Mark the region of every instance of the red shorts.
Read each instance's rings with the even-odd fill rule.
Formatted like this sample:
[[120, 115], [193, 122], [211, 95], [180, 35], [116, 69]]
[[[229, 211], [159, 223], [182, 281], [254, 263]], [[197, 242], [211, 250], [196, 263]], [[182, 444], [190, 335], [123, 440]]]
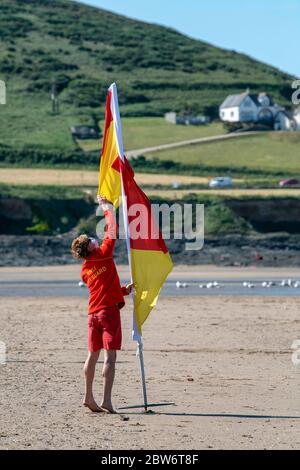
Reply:
[[89, 351], [94, 352], [101, 349], [110, 350], [120, 350], [121, 348], [122, 337], [120, 313], [118, 306], [105, 307], [96, 313], [90, 314], [88, 316], [88, 345]]

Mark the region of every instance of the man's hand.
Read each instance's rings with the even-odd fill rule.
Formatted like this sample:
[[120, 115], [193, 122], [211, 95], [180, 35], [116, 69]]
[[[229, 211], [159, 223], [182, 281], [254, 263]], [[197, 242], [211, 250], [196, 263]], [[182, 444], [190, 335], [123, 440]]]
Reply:
[[126, 286], [127, 295], [129, 295], [132, 291], [134, 289], [134, 285], [135, 284], [131, 283], [127, 285]]
[[97, 195], [97, 198], [99, 205], [103, 211], [105, 211], [109, 209], [113, 209], [113, 206], [111, 202], [107, 200], [106, 196]]

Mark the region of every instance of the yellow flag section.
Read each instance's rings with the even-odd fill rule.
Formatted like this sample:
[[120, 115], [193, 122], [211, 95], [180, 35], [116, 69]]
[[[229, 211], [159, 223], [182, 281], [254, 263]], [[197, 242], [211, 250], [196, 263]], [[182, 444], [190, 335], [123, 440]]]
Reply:
[[116, 208], [118, 207], [121, 194], [121, 182], [119, 164], [119, 154], [115, 124], [112, 111], [112, 92], [109, 88], [106, 104], [106, 118], [100, 166], [98, 194], [106, 196], [107, 199], [113, 203]]
[[156, 250], [145, 250], [131, 249], [132, 274], [133, 280], [136, 286], [134, 302], [136, 315], [136, 326], [139, 333], [142, 334], [142, 326], [152, 309], [156, 304], [161, 289], [168, 275], [171, 271], [173, 267], [171, 258], [168, 252], [166, 253]]

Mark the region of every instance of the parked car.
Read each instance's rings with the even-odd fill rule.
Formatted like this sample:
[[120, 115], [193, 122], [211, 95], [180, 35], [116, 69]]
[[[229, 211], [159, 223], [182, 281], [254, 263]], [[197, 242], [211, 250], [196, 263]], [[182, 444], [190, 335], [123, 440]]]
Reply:
[[218, 177], [211, 179], [209, 182], [209, 187], [212, 188], [227, 188], [232, 187], [232, 178], [230, 177]]
[[295, 178], [290, 178], [279, 181], [279, 185], [281, 187], [292, 186], [296, 186], [300, 184], [299, 180]]

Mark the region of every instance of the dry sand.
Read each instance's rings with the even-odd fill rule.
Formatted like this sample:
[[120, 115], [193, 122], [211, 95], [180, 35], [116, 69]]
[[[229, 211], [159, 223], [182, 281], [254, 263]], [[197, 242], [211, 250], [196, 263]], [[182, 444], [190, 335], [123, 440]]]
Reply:
[[[300, 365], [295, 367], [291, 360], [291, 343], [300, 337], [299, 298], [227, 297], [179, 297], [162, 297], [144, 327], [145, 360], [149, 402], [174, 401], [177, 405], [154, 409], [155, 414], [145, 414], [136, 410], [129, 410], [120, 415], [105, 416], [88, 412], [81, 405], [83, 390], [82, 369], [86, 354], [86, 330], [87, 326], [86, 299], [70, 297], [37, 298], [29, 297], [1, 297], [0, 338], [7, 346], [7, 363], [0, 366], [0, 400], [1, 406], [0, 449], [205, 449], [209, 448], [236, 449], [294, 449], [300, 447], [300, 415], [299, 382]], [[135, 345], [130, 338], [131, 320], [131, 300], [122, 311], [123, 327], [123, 350], [119, 353], [114, 391], [114, 406], [141, 404], [142, 398], [138, 360], [135, 356]], [[100, 400], [101, 382], [99, 363], [94, 395]], [[182, 274], [197, 275], [196, 268], [181, 268]], [[67, 267], [69, 277], [78, 267]], [[21, 276], [27, 271], [24, 267], [20, 272]]]
[[[98, 172], [94, 171], [59, 169], [46, 169], [0, 168], [0, 182], [8, 184], [33, 184], [38, 181], [39, 185], [59, 185], [89, 187], [97, 187], [98, 181]], [[180, 198], [190, 193], [201, 194], [210, 194], [234, 197], [240, 197], [245, 195], [252, 196], [264, 196], [287, 197], [292, 196], [296, 197], [300, 195], [300, 188], [282, 188], [252, 189], [248, 188], [212, 189], [173, 189], [169, 189], [154, 189], [148, 190], [149, 195], [171, 198]], [[157, 184], [166, 185], [171, 185], [175, 182], [182, 185], [197, 184], [208, 184], [209, 177], [179, 175], [164, 175], [158, 174], [136, 173], [136, 180], [139, 185], [153, 185]], [[242, 179], [234, 178], [234, 183], [239, 183], [243, 181]]]

